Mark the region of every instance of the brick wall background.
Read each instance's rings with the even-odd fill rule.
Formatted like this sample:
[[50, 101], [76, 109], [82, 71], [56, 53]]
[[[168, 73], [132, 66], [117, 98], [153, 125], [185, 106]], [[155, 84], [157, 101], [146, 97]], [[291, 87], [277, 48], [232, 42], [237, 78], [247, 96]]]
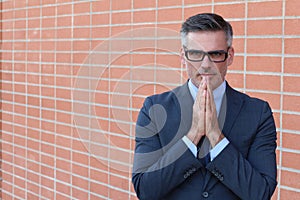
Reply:
[[234, 63], [229, 70], [227, 78], [230, 84], [239, 90], [268, 101], [271, 105], [276, 121], [278, 137], [277, 157], [278, 161], [278, 187], [272, 199], [292, 200], [300, 199], [300, 65], [300, 1], [296, 0], [200, 0], [21, 0], [1, 0], [1, 7], [1, 138], [2, 199], [136, 199], [130, 180], [134, 145], [134, 127], [138, 112], [145, 97], [178, 86], [186, 81], [185, 69], [181, 67], [178, 55], [180, 47], [179, 34], [180, 25], [188, 16], [201, 12], [215, 12], [221, 14], [232, 23], [235, 35], [234, 44], [236, 55]]

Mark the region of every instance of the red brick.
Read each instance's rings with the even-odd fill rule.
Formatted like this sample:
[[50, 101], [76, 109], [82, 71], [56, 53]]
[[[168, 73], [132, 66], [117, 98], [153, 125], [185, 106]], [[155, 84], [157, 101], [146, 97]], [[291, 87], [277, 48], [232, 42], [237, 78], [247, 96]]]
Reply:
[[244, 75], [242, 74], [229, 73], [226, 75], [226, 79], [232, 87], [237, 88], [244, 88]]
[[57, 13], [58, 17], [59, 15], [63, 15], [72, 14], [72, 6], [73, 8], [72, 4], [59, 4], [61, 5], [57, 6]]
[[26, 200], [27, 199], [37, 200], [39, 199], [38, 195], [39, 197], [39, 186], [36, 185], [36, 184], [29, 182], [27, 182], [27, 189], [28, 191]]
[[72, 186], [75, 186], [82, 189], [83, 190], [88, 190], [89, 188], [89, 181], [86, 179], [81, 178], [77, 176], [72, 176]]
[[108, 183], [108, 172], [105, 172], [99, 171], [95, 169], [90, 169], [90, 178], [95, 181], [104, 183]]
[[59, 182], [58, 181], [54, 184], [56, 184], [56, 190], [61, 193], [66, 195], [70, 195], [71, 193], [71, 188], [68, 184]]
[[110, 145], [118, 148], [129, 149], [130, 149], [131, 144], [130, 143], [130, 139], [125, 137], [120, 137], [112, 135], [110, 137]]
[[147, 65], [154, 63], [154, 55], [144, 54], [137, 54], [133, 55], [132, 59], [132, 63], [134, 66], [138, 66]]
[[282, 1], [271, 1], [267, 2], [252, 2], [248, 3], [248, 17], [269, 17], [274, 16], [272, 17], [278, 16], [282, 16], [283, 9], [282, 8]]
[[73, 12], [77, 14], [82, 13], [86, 13], [84, 14], [90, 13], [91, 3], [89, 2], [82, 2], [78, 1], [78, 3], [74, 4], [74, 10]]
[[14, 8], [14, 6], [15, 6], [13, 1], [5, 1], [3, 2], [2, 3], [1, 8], [4, 10], [8, 10]]
[[90, 28], [74, 28], [73, 31], [73, 36], [71, 37], [78, 38], [89, 38], [91, 33]]
[[133, 13], [133, 22], [136, 23], [153, 22], [155, 22], [156, 18], [155, 13], [156, 15], [156, 11], [154, 10], [151, 10], [147, 11], [137, 11]]
[[[13, 181], [15, 185], [21, 188], [25, 188], [25, 182], [24, 177], [22, 177], [14, 176]], [[15, 168], [14, 171], [18, 169], [16, 168]]]
[[[91, 36], [94, 38], [108, 38], [110, 37], [109, 33], [109, 29], [106, 27], [92, 27], [91, 30], [92, 31]], [[99, 42], [97, 42], [97, 45], [99, 45]]]
[[86, 26], [90, 24], [90, 15], [88, 14], [83, 14], [85, 15], [80, 15], [74, 16], [74, 26]]
[[279, 76], [265, 75], [256, 74], [258, 75], [252, 75], [248, 74], [247, 76], [246, 74], [246, 87], [251, 89], [264, 90], [275, 91], [279, 91], [280, 89], [280, 78]]
[[156, 0], [150, 0], [146, 1], [142, 0], [136, 0], [134, 1], [133, 2], [133, 7], [134, 9], [147, 8], [155, 8], [156, 6]]
[[284, 61], [284, 72], [287, 73], [292, 73], [299, 74], [300, 72], [300, 68], [298, 66], [299, 61], [300, 63], [300, 58], [296, 57], [292, 58], [285, 58]]
[[[281, 35], [282, 33], [282, 20], [249, 20], [247, 24], [247, 35]], [[269, 28], [266, 28], [267, 27]]]
[[300, 142], [300, 135], [291, 133], [283, 133], [282, 142], [282, 146], [285, 148], [293, 149], [294, 150], [298, 150], [299, 152], [300, 148], [299, 144]]
[[281, 58], [279, 57], [273, 57], [259, 56], [261, 57], [255, 56], [256, 57], [248, 56], [246, 62], [247, 70], [252, 71], [271, 72], [281, 72]]
[[111, 189], [110, 188], [110, 193], [109, 191], [110, 197], [111, 199], [120, 200], [129, 199], [129, 193], [120, 191], [119, 190]]
[[86, 191], [80, 190], [76, 188], [72, 188], [71, 191], [72, 189], [72, 197], [76, 199], [88, 199], [88, 191]]
[[298, 124], [298, 123], [300, 119], [300, 115], [292, 114], [283, 114], [282, 121], [282, 128], [285, 129], [291, 130], [295, 130], [299, 131], [300, 129], [300, 128]]
[[[97, 194], [108, 197], [109, 195], [108, 191], [109, 191], [108, 187], [106, 183], [104, 184], [97, 183], [95, 182], [91, 182], [90, 185], [90, 191], [96, 194]], [[91, 196], [91, 199], [95, 199], [99, 198], [99, 200], [102, 199], [102, 198]]]
[[112, 16], [112, 23], [115, 24], [124, 24], [131, 23], [131, 13], [127, 12], [122, 13], [124, 12], [120, 13], [113, 13]]
[[296, 16], [298, 15], [299, 17], [300, 13], [300, 12], [298, 8], [299, 8], [300, 4], [300, 2], [297, 0], [290, 0], [286, 2], [285, 15], [288, 16]]
[[291, 168], [297, 170], [299, 170], [300, 168], [300, 155], [299, 153], [283, 152], [282, 155], [282, 166], [284, 167]]
[[[193, 0], [186, 0], [184, 1], [185, 5], [187, 5], [191, 4], [191, 5], [195, 4], [195, 1]], [[201, 3], [211, 3], [211, 0], [202, 0]]]
[[14, 196], [16, 196], [20, 199], [25, 199], [25, 194], [26, 192], [24, 188], [14, 187]]
[[82, 153], [72, 152], [72, 161], [75, 162], [80, 163], [78, 164], [88, 165], [89, 163], [89, 156], [86, 154]]
[[[73, 19], [71, 16], [58, 16], [57, 19], [57, 27], [70, 26], [72, 25]], [[57, 31], [59, 32], [59, 28]]]
[[280, 192], [280, 199], [283, 199], [296, 200], [300, 199], [300, 192], [292, 191], [293, 190], [282, 189], [281, 187]]
[[181, 21], [182, 19], [181, 15], [182, 9], [183, 8], [170, 8], [166, 9], [160, 9], [158, 10], [158, 14], [157, 18], [158, 22], [173, 21]]
[[111, 8], [114, 10], [126, 10], [131, 9], [132, 5], [131, 2], [133, 1], [129, 0], [125, 0], [121, 1], [115, 0], [113, 0], [109, 3], [111, 3]]
[[54, 6], [49, 6], [45, 7], [42, 7], [42, 16], [46, 16], [50, 17], [51, 16], [55, 16], [56, 14], [56, 7]]
[[22, 29], [26, 28], [26, 20], [20, 20], [22, 19], [19, 20], [14, 22], [14, 28], [18, 29]]
[[160, 83], [173, 83], [175, 84], [180, 83], [181, 79], [182, 79], [181, 74], [181, 72], [179, 71], [171, 70], [167, 68], [164, 70], [156, 70], [155, 75], [156, 73], [156, 81]]
[[285, 76], [283, 80], [284, 80], [284, 83], [283, 88], [285, 92], [289, 92], [300, 93], [300, 88], [298, 82], [299, 84], [300, 77], [293, 77]]
[[58, 135], [57, 137], [56, 135], [56, 145], [63, 147], [71, 147], [71, 139], [69, 138], [63, 137]]
[[281, 173], [281, 185], [290, 187], [295, 188], [300, 188], [300, 184], [299, 180], [300, 178], [300, 174], [298, 173], [287, 171], [286, 170], [282, 170]]
[[282, 50], [282, 40], [277, 38], [267, 38], [269, 39], [261, 38], [254, 39], [250, 38], [252, 39], [247, 39], [247, 51], [248, 53], [263, 54], [281, 54]]
[[291, 111], [300, 112], [300, 96], [284, 95], [283, 98], [283, 109], [289, 111]]
[[105, 11], [110, 10], [110, 6], [112, 2], [113, 1], [93, 1], [91, 2], [92, 4], [92, 11], [95, 12]]
[[14, 17], [17, 18], [26, 18], [26, 10], [24, 9], [20, 10], [15, 10], [15, 13]]
[[215, 11], [213, 11], [219, 14], [223, 16], [222, 17], [226, 19], [227, 18], [244, 18], [245, 16], [245, 3], [238, 3], [236, 4], [232, 4], [230, 7], [226, 5], [216, 5], [215, 7]]
[[46, 154], [53, 155], [55, 150], [54, 146], [50, 144], [43, 143], [42, 145], [41, 143], [41, 152], [42, 152]]
[[298, 38], [288, 38], [284, 40], [285, 44], [284, 49], [286, 54], [300, 54], [300, 49], [294, 44], [298, 44], [300, 43], [300, 39]]
[[92, 25], [96, 26], [99, 25], [104, 25], [109, 24], [109, 16], [110, 18], [109, 14], [101, 13], [99, 14], [93, 14], [92, 17]]
[[[123, 25], [121, 26], [115, 26], [111, 27], [111, 35], [114, 35], [112, 36], [116, 35], [126, 32], [130, 31], [131, 29], [131, 25]], [[126, 21], [129, 19], [125, 20]]]
[[81, 176], [86, 177], [88, 177], [88, 168], [86, 167], [81, 166], [76, 164], [72, 164], [72, 174]]
[[163, 7], [174, 6], [180, 6], [182, 5], [182, 1], [180, 0], [158, 0], [158, 6], [159, 8]]
[[285, 19], [285, 35], [298, 35], [300, 34], [300, 30], [294, 27], [299, 27], [300, 25], [300, 20], [298, 19]]

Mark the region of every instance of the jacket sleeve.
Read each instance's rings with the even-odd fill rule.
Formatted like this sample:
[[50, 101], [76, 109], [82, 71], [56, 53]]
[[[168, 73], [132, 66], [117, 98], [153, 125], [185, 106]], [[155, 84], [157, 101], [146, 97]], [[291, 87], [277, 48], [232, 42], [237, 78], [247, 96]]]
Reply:
[[268, 104], [264, 101], [262, 108], [261, 116], [253, 139], [251, 143], [246, 157], [231, 143], [210, 163], [208, 164], [207, 169], [213, 174], [227, 187], [233, 191], [236, 195], [245, 200], [251, 200], [255, 199], [262, 200], [266, 200], [270, 199], [275, 189], [277, 183], [276, 178], [277, 173], [276, 168], [276, 156], [275, 152], [276, 148], [276, 130], [274, 121], [271, 110]]
[[[139, 114], [136, 127], [136, 143], [134, 160], [132, 178], [133, 185], [139, 199], [143, 200], [146, 199], [161, 199], [173, 189], [186, 180], [191, 175], [199, 169], [202, 165], [194, 156], [181, 139], [175, 141], [175, 143], [164, 146], [161, 145], [160, 136], [160, 132], [163, 125], [158, 125], [164, 122], [164, 112], [162, 107], [155, 107], [152, 103], [151, 99], [147, 98]], [[158, 115], [160, 119], [155, 119]]]

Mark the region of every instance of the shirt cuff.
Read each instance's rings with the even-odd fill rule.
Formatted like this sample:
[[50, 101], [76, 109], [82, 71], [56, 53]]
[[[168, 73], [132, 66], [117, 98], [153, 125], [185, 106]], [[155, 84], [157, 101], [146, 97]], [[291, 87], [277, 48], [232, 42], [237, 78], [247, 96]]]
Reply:
[[182, 139], [183, 141], [189, 149], [193, 154], [196, 158], [197, 156], [197, 148], [195, 144], [186, 136], [185, 135]]
[[222, 151], [229, 143], [228, 139], [227, 138], [223, 138], [214, 148], [210, 150], [210, 156], [212, 162], [216, 156], [217, 157]]

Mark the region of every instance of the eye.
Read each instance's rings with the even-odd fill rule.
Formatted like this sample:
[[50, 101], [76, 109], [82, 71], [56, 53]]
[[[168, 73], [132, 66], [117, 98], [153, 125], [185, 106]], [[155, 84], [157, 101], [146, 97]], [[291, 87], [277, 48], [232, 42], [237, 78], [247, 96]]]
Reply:
[[216, 51], [214, 52], [209, 52], [209, 55], [214, 56], [219, 56], [223, 55], [223, 52]]
[[203, 54], [202, 53], [201, 51], [193, 50], [189, 50], [189, 54], [194, 56], [198, 56]]
[[209, 52], [207, 53], [211, 56], [210, 57], [214, 58], [223, 57], [225, 53], [222, 51], [211, 51], [213, 52]]

